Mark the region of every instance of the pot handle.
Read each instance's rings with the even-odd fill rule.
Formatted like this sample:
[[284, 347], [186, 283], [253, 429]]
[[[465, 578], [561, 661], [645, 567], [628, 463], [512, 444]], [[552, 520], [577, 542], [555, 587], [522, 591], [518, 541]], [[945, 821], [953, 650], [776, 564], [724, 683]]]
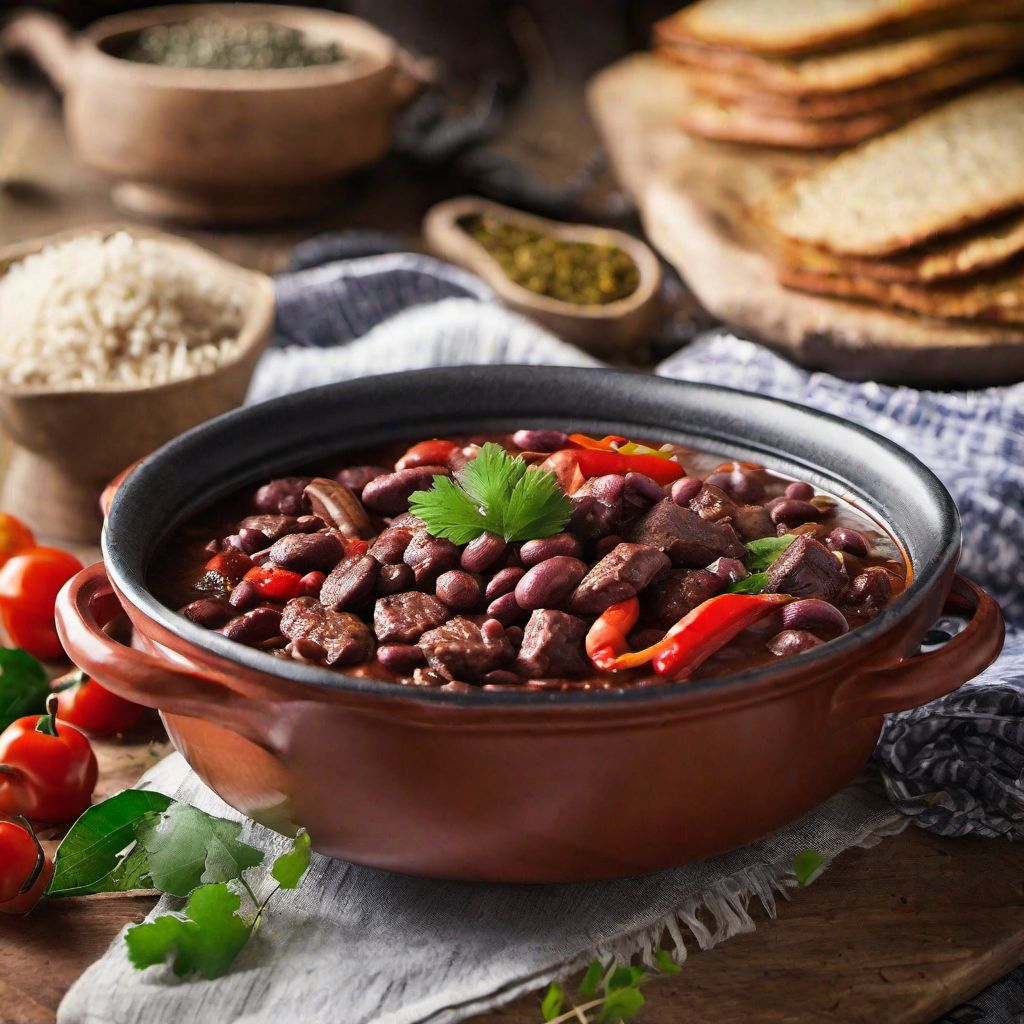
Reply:
[[7, 48], [27, 53], [38, 65], [59, 92], [66, 92], [72, 80], [75, 45], [70, 26], [55, 15], [39, 11], [25, 11], [18, 14], [6, 25], [0, 38]]
[[996, 601], [981, 588], [961, 575], [956, 574], [944, 606], [945, 613], [973, 612], [971, 620], [961, 632], [936, 651], [907, 658], [851, 679], [836, 690], [832, 705], [832, 713], [844, 719], [868, 718], [916, 707], [950, 693], [979, 674], [992, 663], [1001, 651], [1005, 632], [1001, 611]]
[[273, 754], [278, 753], [271, 739], [274, 723], [260, 712], [260, 702], [243, 696], [207, 676], [181, 668], [115, 640], [104, 629], [123, 609], [108, 579], [104, 564], [99, 562], [81, 571], [62, 587], [56, 602], [56, 627], [61, 641], [74, 663], [118, 696], [144, 706], [173, 714], [217, 721]]

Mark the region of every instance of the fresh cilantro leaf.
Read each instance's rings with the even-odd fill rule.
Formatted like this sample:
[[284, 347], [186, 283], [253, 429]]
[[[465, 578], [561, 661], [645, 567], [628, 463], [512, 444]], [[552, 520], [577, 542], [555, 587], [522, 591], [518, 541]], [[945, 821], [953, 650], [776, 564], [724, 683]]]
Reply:
[[552, 982], [547, 991], [541, 1003], [541, 1011], [544, 1022], [552, 1021], [561, 1013], [564, 1002], [564, 993], [560, 985], [556, 982]]
[[791, 869], [800, 887], [805, 887], [815, 880], [824, 870], [824, 862], [822, 856], [816, 851], [812, 849], [807, 849], [794, 856], [791, 865]]
[[635, 986], [644, 977], [644, 970], [640, 967], [625, 964], [618, 966], [611, 974], [606, 985], [606, 991], [611, 992], [616, 990]]
[[757, 594], [762, 592], [768, 583], [768, 574], [764, 572], [753, 573], [742, 579], [735, 581], [726, 589], [725, 593], [752, 594]]
[[597, 991], [604, 973], [604, 969], [600, 960], [594, 959], [590, 964], [581, 982], [578, 990], [580, 995], [584, 997], [592, 997]]
[[166, 893], [184, 897], [204, 883], [223, 882], [238, 878], [243, 870], [261, 864], [264, 853], [236, 840], [242, 828], [238, 823], [211, 816], [188, 804], [175, 803], [157, 818], [143, 822], [138, 830], [138, 841], [148, 854], [149, 874], [154, 887]]
[[291, 890], [297, 888], [306, 872], [310, 862], [311, 842], [309, 834], [301, 830], [294, 840], [292, 849], [278, 857], [273, 864], [271, 871], [272, 876], [282, 889]]
[[787, 534], [781, 536], [760, 538], [746, 544], [747, 554], [744, 559], [744, 563], [749, 571], [756, 572], [766, 569], [795, 541], [797, 535]]
[[250, 937], [251, 925], [237, 915], [242, 900], [224, 883], [202, 886], [194, 891], [186, 906], [184, 914], [163, 915], [150, 922], [131, 927], [126, 934], [129, 959], [135, 968], [141, 969], [164, 963], [173, 955], [172, 969], [179, 977], [198, 972], [209, 980], [225, 974]]
[[459, 470], [454, 480], [437, 476], [430, 491], [415, 491], [410, 498], [410, 512], [420, 518], [433, 536], [447, 539], [457, 544], [465, 544], [486, 532], [496, 533], [509, 541], [522, 541], [549, 536], [564, 529], [573, 507], [552, 473], [529, 468], [522, 458], [510, 455], [499, 445], [487, 442], [476, 457]]
[[32, 655], [20, 648], [0, 648], [0, 732], [19, 718], [43, 712], [50, 692], [49, 677], [42, 664]]
[[90, 808], [77, 820], [61, 843], [56, 855], [54, 875], [47, 893], [48, 897], [63, 897], [152, 887], [145, 877], [148, 870], [148, 858], [144, 850], [133, 847], [139, 825], [154, 819], [173, 805], [171, 799], [157, 792], [137, 790], [126, 790]]
[[678, 975], [682, 969], [680, 964], [676, 961], [668, 950], [660, 949], [655, 952], [655, 962], [660, 972], [667, 975]]
[[641, 1009], [645, 1001], [642, 993], [636, 986], [620, 988], [610, 992], [597, 1019], [597, 1024], [611, 1024], [618, 1021], [628, 1021]]

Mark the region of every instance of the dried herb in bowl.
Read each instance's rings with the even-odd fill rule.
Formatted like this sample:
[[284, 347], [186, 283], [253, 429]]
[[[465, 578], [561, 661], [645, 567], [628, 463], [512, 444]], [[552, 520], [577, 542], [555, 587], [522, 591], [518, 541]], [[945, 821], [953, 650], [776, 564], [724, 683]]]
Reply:
[[473, 214], [459, 220], [459, 227], [484, 248], [513, 282], [539, 295], [578, 305], [604, 305], [624, 299], [637, 290], [640, 278], [638, 266], [628, 254], [615, 246], [564, 240], [503, 221], [489, 214]]

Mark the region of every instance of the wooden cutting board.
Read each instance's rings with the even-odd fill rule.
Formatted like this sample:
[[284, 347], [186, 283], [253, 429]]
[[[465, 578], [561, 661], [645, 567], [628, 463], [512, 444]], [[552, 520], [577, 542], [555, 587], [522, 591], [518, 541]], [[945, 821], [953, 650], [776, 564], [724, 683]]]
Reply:
[[647, 235], [665, 258], [675, 267], [709, 313], [747, 335], [766, 342], [807, 367], [826, 370], [845, 377], [911, 384], [966, 386], [1007, 383], [1024, 379], [1024, 331], [1016, 328], [954, 323], [892, 312], [864, 303], [828, 299], [782, 288], [750, 225], [749, 205], [776, 184], [828, 157], [763, 148], [710, 142], [687, 135], [675, 126], [675, 114], [687, 101], [687, 88], [677, 69], [649, 54], [634, 54], [609, 67], [590, 82], [588, 99], [619, 178], [634, 196]]

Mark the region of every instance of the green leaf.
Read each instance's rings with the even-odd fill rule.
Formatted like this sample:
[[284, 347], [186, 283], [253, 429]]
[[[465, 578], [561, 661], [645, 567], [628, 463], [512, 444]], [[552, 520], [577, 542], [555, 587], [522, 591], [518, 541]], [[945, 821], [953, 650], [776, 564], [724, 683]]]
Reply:
[[754, 572], [766, 569], [794, 542], [796, 536], [792, 534], [788, 534], [781, 536], [760, 538], [746, 544], [747, 554], [743, 560], [749, 571]]
[[309, 834], [301, 830], [295, 839], [291, 850], [280, 856], [274, 862], [271, 872], [273, 877], [282, 889], [290, 890], [297, 888], [306, 872], [310, 862], [311, 842]]
[[560, 985], [556, 982], [552, 982], [547, 991], [541, 1003], [541, 1011], [544, 1022], [552, 1021], [561, 1013], [564, 1002], [564, 993]]
[[660, 949], [655, 952], [655, 962], [660, 972], [667, 975], [678, 975], [681, 971], [681, 965], [676, 961], [668, 950]]
[[609, 993], [596, 1024], [610, 1024], [617, 1021], [628, 1021], [641, 1009], [645, 1001], [643, 995], [637, 987], [624, 987]]
[[163, 892], [184, 897], [203, 884], [229, 881], [240, 877], [242, 871], [260, 864], [264, 857], [263, 853], [237, 840], [242, 828], [239, 823], [214, 817], [188, 804], [175, 803], [159, 817], [143, 822], [138, 831], [137, 839], [149, 856], [149, 874], [154, 886]]
[[592, 997], [597, 991], [604, 973], [604, 969], [600, 960], [594, 959], [589, 966], [581, 982], [578, 990], [580, 995], [586, 997]]
[[507, 500], [503, 520], [503, 534], [508, 541], [523, 541], [550, 536], [561, 531], [572, 513], [572, 503], [562, 490], [553, 474], [543, 470], [531, 470], [522, 477]]
[[625, 964], [618, 966], [612, 973], [606, 985], [606, 990], [610, 992], [620, 989], [635, 986], [644, 976], [644, 970], [640, 967]]
[[40, 661], [27, 652], [18, 648], [0, 648], [0, 732], [18, 718], [43, 713], [50, 690], [49, 677]]
[[800, 887], [805, 887], [815, 880], [824, 870], [824, 862], [822, 856], [816, 851], [812, 849], [807, 849], [794, 856], [791, 865], [791, 869]]
[[90, 808], [77, 820], [61, 843], [56, 855], [54, 875], [47, 893], [49, 897], [65, 897], [152, 887], [144, 878], [149, 863], [144, 851], [133, 850], [126, 855], [135, 842], [139, 825], [156, 817], [172, 805], [173, 801], [156, 791], [126, 790]]
[[432, 536], [450, 540], [456, 544], [465, 544], [486, 532], [500, 532], [500, 523], [489, 519], [473, 499], [451, 479], [439, 476], [434, 478], [434, 485], [431, 490], [414, 492], [410, 497], [409, 511], [424, 522]]
[[509, 455], [499, 444], [489, 442], [483, 445], [476, 458], [467, 462], [457, 474], [458, 483], [477, 504], [488, 508], [501, 502], [516, 487], [527, 471], [527, 465], [524, 459]]
[[725, 593], [750, 594], [757, 594], [762, 592], [768, 583], [768, 574], [765, 572], [757, 572], [734, 582], [726, 589]]
[[131, 927], [125, 935], [130, 961], [138, 970], [164, 963], [172, 956], [172, 970], [180, 977], [198, 972], [208, 979], [220, 977], [227, 971], [251, 935], [252, 926], [237, 915], [241, 902], [240, 897], [223, 883], [201, 886], [195, 890], [187, 903], [184, 914], [163, 915], [150, 922]]

